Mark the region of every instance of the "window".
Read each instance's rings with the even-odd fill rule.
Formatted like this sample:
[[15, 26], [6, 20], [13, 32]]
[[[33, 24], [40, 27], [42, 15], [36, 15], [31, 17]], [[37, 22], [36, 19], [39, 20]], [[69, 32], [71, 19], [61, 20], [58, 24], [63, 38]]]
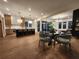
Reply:
[[59, 29], [63, 28], [62, 27], [62, 22], [59, 22]]
[[63, 29], [66, 29], [66, 22], [63, 22]]
[[29, 27], [32, 27], [32, 25], [33, 24], [29, 23]]
[[25, 27], [28, 27], [28, 22], [25, 22]]
[[40, 21], [38, 21], [37, 24], [37, 29], [39, 33], [40, 30]]
[[32, 21], [28, 21], [29, 27], [32, 27]]
[[47, 23], [46, 21], [42, 21], [42, 31], [46, 31], [47, 29], [47, 25], [46, 27]]
[[69, 21], [68, 24], [68, 29], [71, 29], [72, 25], [72, 21]]
[[25, 24], [26, 29], [28, 27], [32, 27], [32, 21], [26, 21]]

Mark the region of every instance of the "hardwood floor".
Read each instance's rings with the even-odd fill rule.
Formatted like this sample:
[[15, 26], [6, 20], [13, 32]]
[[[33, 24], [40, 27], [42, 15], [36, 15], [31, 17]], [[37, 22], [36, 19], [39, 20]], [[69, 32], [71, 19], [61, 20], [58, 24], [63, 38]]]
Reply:
[[46, 48], [43, 52], [42, 48], [40, 48], [38, 47], [39, 39], [38, 33], [34, 34], [36, 35], [22, 37], [16, 38], [15, 35], [11, 35], [6, 37], [7, 38], [1, 39], [0, 40], [0, 59], [79, 59], [79, 40], [77, 39], [76, 41], [75, 38], [72, 38], [71, 44], [72, 42], [72, 48], [71, 49], [73, 50], [69, 51], [65, 50], [63, 46], [59, 47], [59, 45], [56, 45], [55, 49], [52, 45], [52, 48], [51, 48], [46, 45]]

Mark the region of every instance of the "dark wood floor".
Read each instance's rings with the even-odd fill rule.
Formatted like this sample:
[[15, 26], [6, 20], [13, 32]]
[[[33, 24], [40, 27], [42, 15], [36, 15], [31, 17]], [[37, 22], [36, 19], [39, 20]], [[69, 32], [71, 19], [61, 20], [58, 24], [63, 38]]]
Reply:
[[52, 48], [51, 48], [47, 46], [46, 47], [46, 48], [43, 52], [42, 48], [39, 48], [38, 46], [39, 38], [38, 33], [35, 35], [22, 37], [16, 38], [15, 35], [12, 35], [8, 36], [4, 39], [0, 39], [0, 59], [79, 59], [79, 40], [74, 38], [73, 37], [71, 42], [72, 44], [72, 50], [70, 51], [65, 50], [62, 46], [60, 48], [59, 45], [56, 45], [55, 49], [52, 45]]

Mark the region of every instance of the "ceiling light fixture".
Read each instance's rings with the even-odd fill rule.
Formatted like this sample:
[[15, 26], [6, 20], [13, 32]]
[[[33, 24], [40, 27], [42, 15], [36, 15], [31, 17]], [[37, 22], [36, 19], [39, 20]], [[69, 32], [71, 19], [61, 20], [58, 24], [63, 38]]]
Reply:
[[19, 24], [21, 24], [23, 22], [22, 19], [18, 19], [17, 22]]
[[8, 2], [8, 0], [3, 0], [4, 2]]

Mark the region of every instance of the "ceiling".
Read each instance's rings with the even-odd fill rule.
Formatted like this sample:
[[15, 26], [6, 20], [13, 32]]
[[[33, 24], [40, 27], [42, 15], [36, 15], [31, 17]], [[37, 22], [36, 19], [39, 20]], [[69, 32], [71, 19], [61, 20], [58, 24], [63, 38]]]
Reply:
[[[31, 17], [34, 18], [39, 18], [43, 16], [49, 16], [63, 12], [75, 9], [79, 8], [79, 0], [8, 0], [8, 2], [7, 3], [2, 0], [0, 0], [0, 8], [1, 12], [6, 13], [13, 15], [18, 15], [22, 16], [29, 17], [29, 14], [31, 14]], [[8, 11], [5, 9], [7, 8], [11, 9]], [[31, 8], [31, 9], [30, 13], [29, 10], [27, 9]], [[42, 12], [44, 15], [41, 15]]]

